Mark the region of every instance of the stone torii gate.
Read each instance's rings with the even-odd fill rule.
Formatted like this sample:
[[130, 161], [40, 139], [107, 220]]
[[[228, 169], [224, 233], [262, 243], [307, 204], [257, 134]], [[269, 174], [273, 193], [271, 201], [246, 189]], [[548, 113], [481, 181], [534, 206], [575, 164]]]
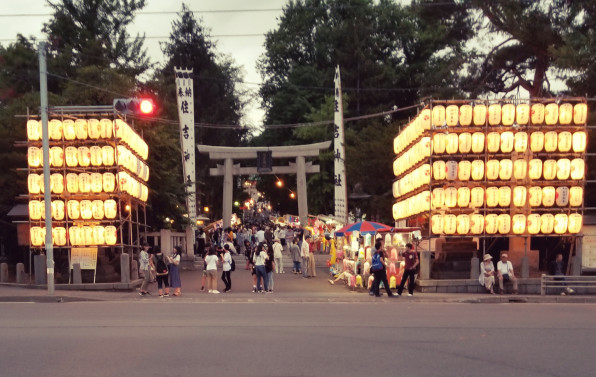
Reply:
[[[268, 147], [227, 147], [219, 146], [197, 145], [198, 152], [209, 155], [211, 160], [224, 160], [224, 164], [210, 169], [210, 176], [224, 176], [222, 215], [224, 229], [231, 226], [233, 191], [233, 175], [278, 174], [297, 174], [298, 213], [301, 225], [306, 225], [308, 215], [306, 173], [320, 173], [320, 166], [305, 162], [305, 157], [315, 157], [319, 155], [319, 151], [330, 148], [331, 141], [318, 143], [305, 145]], [[271, 151], [272, 158], [296, 158], [295, 163], [291, 163], [287, 166], [272, 166], [271, 172], [259, 172], [256, 167], [240, 167], [240, 164], [234, 164], [234, 160], [251, 159], [256, 161], [258, 152], [266, 152]]]

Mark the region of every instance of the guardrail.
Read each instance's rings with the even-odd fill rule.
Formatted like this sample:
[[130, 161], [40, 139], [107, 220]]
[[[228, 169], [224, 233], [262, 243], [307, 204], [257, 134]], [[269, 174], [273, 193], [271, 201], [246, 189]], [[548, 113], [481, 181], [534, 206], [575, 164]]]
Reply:
[[548, 290], [554, 291], [556, 288], [557, 293], [562, 292], [567, 288], [572, 289], [578, 293], [587, 294], [592, 293], [596, 293], [596, 276], [556, 276], [543, 274], [541, 277], [541, 290], [540, 288], [541, 295], [546, 295]]

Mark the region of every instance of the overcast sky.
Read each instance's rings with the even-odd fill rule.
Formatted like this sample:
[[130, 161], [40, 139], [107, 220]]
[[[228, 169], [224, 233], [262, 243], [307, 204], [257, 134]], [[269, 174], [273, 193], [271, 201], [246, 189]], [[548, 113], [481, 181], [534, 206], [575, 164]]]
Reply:
[[[171, 31], [171, 24], [184, 3], [188, 5], [189, 9], [196, 12], [195, 17], [203, 20], [202, 24], [211, 30], [212, 39], [217, 41], [217, 52], [229, 54], [239, 66], [243, 67], [248, 88], [256, 90], [261, 79], [255, 68], [255, 63], [264, 50], [263, 46], [265, 33], [276, 28], [285, 0], [147, 0], [147, 6], [137, 15], [133, 26], [129, 28], [129, 33], [134, 36], [137, 32], [146, 36], [145, 44], [152, 62], [163, 62], [163, 56], [158, 42], [166, 40]], [[44, 0], [0, 0], [0, 43], [5, 45], [14, 42], [18, 33], [28, 36], [44, 37], [41, 31], [44, 22], [49, 21], [51, 10]], [[262, 124], [263, 111], [259, 108], [259, 103], [255, 101], [248, 110], [246, 122], [253, 124]]]

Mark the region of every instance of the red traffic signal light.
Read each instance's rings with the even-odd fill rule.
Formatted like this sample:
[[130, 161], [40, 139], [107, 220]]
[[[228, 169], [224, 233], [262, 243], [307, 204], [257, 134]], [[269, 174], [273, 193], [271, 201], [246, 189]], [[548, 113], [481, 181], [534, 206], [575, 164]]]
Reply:
[[152, 100], [150, 99], [140, 99], [139, 106], [139, 111], [143, 114], [145, 115], [149, 115], [153, 114], [154, 110], [154, 104]]
[[124, 99], [114, 99], [113, 106], [115, 111], [119, 112], [123, 114], [132, 114], [145, 116], [149, 116], [154, 114], [155, 110], [155, 105], [153, 100], [148, 98], [128, 98]]

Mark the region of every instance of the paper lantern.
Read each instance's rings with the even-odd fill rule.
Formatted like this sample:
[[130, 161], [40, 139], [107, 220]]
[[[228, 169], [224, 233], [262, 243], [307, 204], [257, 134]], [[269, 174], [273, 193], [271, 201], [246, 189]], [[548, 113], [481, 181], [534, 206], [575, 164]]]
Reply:
[[470, 179], [471, 169], [471, 162], [466, 160], [463, 160], [459, 162], [458, 167], [458, 179], [461, 181], [467, 181]]
[[399, 181], [395, 181], [394, 183], [393, 181], [392, 189], [393, 197], [396, 198], [400, 196], [399, 187]]
[[485, 141], [485, 137], [484, 133], [480, 132], [476, 132], [472, 134], [472, 143], [471, 148], [473, 153], [482, 153], [484, 150]]
[[147, 186], [143, 185], [141, 187], [141, 197], [139, 199], [144, 202], [146, 202], [148, 198], [148, 190]]
[[475, 105], [473, 109], [473, 119], [474, 125], [479, 126], [483, 126], [486, 124], [487, 116], [487, 109], [486, 105], [481, 104], [479, 105]]
[[507, 207], [510, 205], [511, 201], [511, 188], [508, 186], [503, 186], [498, 189], [498, 205], [501, 207]]
[[93, 226], [92, 229], [92, 240], [94, 245], [101, 245], [105, 244], [105, 231], [104, 227], [100, 226]]
[[457, 161], [447, 161], [446, 164], [446, 179], [450, 181], [457, 179], [457, 171], [458, 165]]
[[69, 167], [77, 167], [78, 163], [78, 149], [75, 147], [70, 146], [65, 148], [65, 157], [66, 165]]
[[[418, 209], [418, 213], [422, 212], [426, 212], [430, 210], [431, 208], [431, 192], [429, 191], [424, 191], [417, 195], [418, 200], [414, 201], [419, 205]], [[142, 189], [141, 192], [138, 198], [142, 198]], [[140, 185], [141, 188], [146, 186]]]
[[574, 111], [573, 105], [569, 103], [564, 103], [559, 106], [559, 123], [562, 125], [569, 125], [573, 119]]
[[499, 162], [499, 179], [502, 180], [510, 180], [513, 172], [513, 164], [511, 160], [509, 159], [504, 159]]
[[446, 135], [443, 133], [438, 133], [433, 135], [433, 149], [435, 154], [441, 154], [445, 153], [446, 145]]
[[578, 207], [582, 205], [583, 199], [583, 188], [578, 186], [575, 186], [570, 188], [569, 195], [569, 205], [573, 207]]
[[470, 220], [470, 227], [469, 232], [472, 234], [479, 235], [477, 234], [482, 234], [484, 230], [484, 216], [480, 214], [473, 214], [469, 216]]
[[549, 160], [544, 161], [543, 166], [543, 178], [546, 180], [551, 180], [555, 179], [557, 172], [557, 161], [551, 159]]
[[76, 226], [74, 227], [70, 227], [68, 230], [69, 240], [71, 245], [74, 246], [80, 246], [84, 245], [84, 235], [83, 235], [81, 227]]
[[82, 244], [85, 245], [92, 245], [93, 243], [93, 232], [92, 227], [88, 226], [83, 226], [81, 227], [82, 239]]
[[109, 219], [113, 219], [116, 218], [117, 214], [117, 205], [116, 201], [112, 199], [107, 199], [109, 200], [104, 201], [104, 211], [105, 217]]
[[470, 189], [467, 187], [459, 187], [457, 191], [457, 206], [461, 208], [466, 208], [469, 206], [470, 200]]
[[462, 127], [467, 127], [471, 125], [473, 116], [473, 109], [471, 105], [462, 105], [459, 109], [459, 122]]
[[433, 179], [436, 180], [445, 180], [446, 178], [446, 170], [447, 170], [445, 161], [439, 160], [433, 162], [433, 166], [432, 170], [433, 174]]
[[573, 119], [575, 124], [578, 125], [583, 125], [586, 123], [587, 117], [587, 104], [585, 103], [579, 103], [574, 106], [574, 112]]
[[73, 194], [78, 193], [78, 175], [74, 173], [68, 173], [66, 176], [66, 188], [67, 192]]
[[564, 132], [559, 133], [557, 142], [558, 146], [558, 150], [561, 152], [568, 152], [571, 150], [572, 144], [572, 135], [571, 133], [567, 131], [562, 131]]
[[514, 137], [514, 148], [516, 152], [524, 152], [527, 150], [528, 144], [528, 134], [525, 132], [517, 132]]
[[511, 104], [504, 104], [502, 107], [502, 119], [501, 121], [503, 126], [512, 126], [515, 120], [516, 110], [515, 105]]
[[471, 174], [472, 180], [477, 181], [482, 180], [484, 177], [484, 161], [482, 160], [473, 160], [471, 164]]
[[456, 233], [457, 229], [457, 219], [456, 215], [450, 214], [446, 214], [448, 215], [443, 215], [443, 219], [444, 223], [443, 228], [443, 232], [448, 235], [452, 235]]
[[36, 226], [32, 226], [30, 230], [30, 238], [32, 246], [42, 246], [45, 242], [45, 228], [38, 227]]
[[448, 187], [444, 189], [444, 205], [450, 208], [456, 207], [457, 203], [457, 189], [454, 187]]
[[555, 103], [550, 103], [545, 106], [545, 114], [544, 112], [545, 121], [546, 125], [554, 125], [557, 123], [558, 119], [558, 114], [559, 106]]
[[529, 188], [528, 193], [528, 201], [530, 206], [532, 207], [536, 207], [541, 206], [542, 202], [542, 188], [537, 186], [534, 186]]
[[545, 112], [545, 107], [543, 104], [537, 103], [536, 104], [532, 104], [531, 109], [531, 121], [533, 125], [539, 125], [543, 124], [544, 120]]
[[552, 186], [547, 186], [542, 188], [542, 202], [543, 206], [548, 207], [550, 207], [554, 205], [555, 201], [555, 188]]
[[489, 180], [495, 180], [498, 178], [499, 174], [500, 164], [498, 160], [488, 160], [486, 163], [486, 178]]
[[501, 121], [501, 105], [499, 104], [493, 104], [488, 107], [488, 121], [489, 125], [494, 126], [500, 125]]
[[52, 231], [53, 243], [57, 246], [65, 246], [66, 244], [67, 239], [66, 234], [66, 229], [63, 227], [56, 227], [52, 229]]
[[77, 157], [79, 166], [84, 167], [88, 167], [90, 164], [90, 151], [88, 147], [83, 146], [78, 148], [78, 152]]
[[39, 194], [41, 190], [41, 186], [43, 185], [42, 178], [42, 176], [33, 173], [28, 176], [28, 192], [31, 194]]
[[573, 151], [577, 153], [580, 153], [585, 151], [586, 147], [586, 133], [582, 131], [578, 131], [578, 132], [573, 133], [572, 140]]
[[459, 152], [463, 154], [466, 154], [470, 152], [472, 145], [472, 136], [469, 132], [464, 132], [459, 135]]
[[518, 160], [514, 161], [513, 166], [513, 175], [516, 180], [522, 180], [526, 178], [528, 164], [527, 164], [526, 160], [519, 159], [521, 160]]
[[27, 134], [28, 140], [33, 141], [37, 141], [42, 139], [42, 131], [41, 122], [32, 119], [27, 121]]
[[86, 140], [88, 137], [88, 124], [86, 120], [84, 119], [76, 119], [75, 124], [76, 136], [78, 140]]
[[103, 146], [102, 149], [102, 162], [104, 166], [113, 166], [115, 162], [114, 149], [113, 147], [109, 146]]
[[498, 216], [495, 214], [489, 214], [485, 216], [485, 230], [487, 234], [496, 234], [498, 229], [499, 222], [498, 221]]
[[52, 140], [58, 141], [62, 140], [62, 133], [63, 135], [62, 126], [62, 122], [59, 120], [55, 119], [50, 121], [49, 120], [48, 128], [49, 134], [49, 138]]
[[530, 112], [530, 108], [529, 104], [518, 104], [516, 108], [516, 122], [520, 125], [524, 125], [528, 124], [529, 120]]
[[567, 232], [568, 224], [568, 218], [567, 214], [556, 214], [554, 218], [554, 229], [555, 233], [559, 234], [563, 234]]
[[51, 206], [52, 218], [56, 220], [61, 221], [65, 218], [65, 206], [64, 201], [60, 200], [56, 200], [51, 202]]
[[487, 134], [486, 139], [487, 149], [490, 153], [494, 153], [498, 152], [500, 147], [501, 139], [500, 135], [496, 132], [491, 132]]
[[582, 227], [583, 220], [582, 219], [582, 215], [577, 213], [574, 213], [569, 215], [568, 220], [568, 232], [572, 234], [576, 234], [580, 232]]
[[57, 194], [62, 194], [64, 190], [64, 179], [63, 175], [58, 173], [51, 174], [50, 181], [51, 192]]
[[84, 193], [89, 193], [91, 190], [91, 178], [89, 174], [87, 173], [80, 173], [78, 179], [79, 177], [79, 192]]
[[102, 166], [102, 148], [98, 146], [91, 146], [90, 149], [90, 159], [91, 165], [96, 167], [101, 166]]
[[527, 195], [527, 188], [524, 186], [518, 186], [514, 187], [512, 192], [513, 198], [513, 202], [514, 206], [519, 207], [524, 207], [526, 203]]
[[569, 179], [570, 174], [570, 170], [571, 164], [570, 160], [565, 158], [566, 159], [560, 159], [557, 161], [556, 174], [558, 180], [565, 180]]
[[38, 167], [43, 166], [43, 162], [42, 149], [35, 147], [29, 147], [27, 156], [28, 158], [28, 163], [29, 167], [35, 168]]
[[448, 107], [447, 105], [445, 112], [446, 122], [447, 126], [451, 127], [456, 126], [458, 125], [459, 117], [459, 107], [456, 105], [449, 105]]
[[501, 152], [505, 153], [509, 153], [513, 150], [514, 144], [514, 136], [512, 132], [508, 131], [501, 133], [500, 142], [500, 146]]
[[398, 136], [394, 138], [393, 149], [394, 147], [394, 153], [396, 154], [400, 153], [400, 147], [399, 145], [400, 137], [398, 134]]
[[403, 166], [403, 165], [399, 163], [403, 163], [400, 158], [397, 158], [393, 163], [393, 171], [395, 176], [397, 176], [402, 172]]
[[498, 205], [499, 199], [499, 189], [496, 187], [487, 187], [486, 190], [486, 203], [487, 207], [495, 207]]
[[583, 180], [585, 175], [585, 164], [582, 158], [576, 158], [571, 161], [570, 166], [570, 176], [572, 180]]
[[92, 202], [89, 200], [82, 200], [80, 203], [80, 215], [81, 219], [88, 220], [92, 218], [93, 213], [93, 209]]
[[67, 212], [69, 219], [71, 219], [75, 220], [80, 218], [80, 204], [78, 201], [74, 200], [69, 200], [67, 203]]
[[457, 222], [456, 233], [459, 234], [464, 235], [469, 233], [470, 229], [470, 219], [468, 215], [466, 214], [459, 214], [461, 215], [457, 215], [456, 222]]
[[484, 189], [481, 187], [475, 187], [470, 190], [470, 207], [475, 208], [479, 208], [483, 206], [484, 204]]
[[111, 139], [113, 136], [113, 121], [108, 119], [102, 119], [99, 121], [96, 119], [91, 119], [88, 121], [89, 127], [95, 127], [93, 126], [99, 127], [100, 131], [100, 138], [103, 139]]
[[450, 133], [446, 135], [446, 152], [449, 154], [453, 154], [457, 153], [458, 149], [459, 139], [457, 134], [455, 133]]
[[545, 136], [543, 132], [539, 131], [531, 133], [530, 138], [530, 148], [532, 152], [541, 152], [544, 147]]
[[539, 214], [529, 214], [527, 218], [527, 229], [528, 233], [534, 235], [539, 233], [540, 231], [541, 222], [541, 218]]
[[420, 126], [423, 130], [429, 130], [431, 126], [431, 113], [430, 109], [426, 108], [421, 111], [418, 117], [418, 119]]
[[[542, 175], [543, 165], [542, 160], [538, 159], [533, 159], [529, 161], [528, 168], [528, 175], [530, 179], [535, 180], [539, 180]], [[518, 159], [516, 162], [519, 161]]]
[[393, 218], [396, 220], [400, 218], [401, 218], [400, 203], [394, 203], [392, 207], [392, 210]]
[[499, 234], [508, 234], [511, 230], [511, 218], [509, 214], [502, 214], [498, 215], [498, 230]]
[[[418, 144], [420, 145], [420, 152], [423, 158], [429, 157], [431, 154], [431, 141], [430, 137], [423, 137]], [[135, 157], [135, 159], [139, 161], [140, 163], [142, 162]]]
[[438, 214], [436, 214], [431, 216], [431, 229], [434, 234], [443, 234], [443, 227], [444, 223], [443, 220], [442, 215]]
[[429, 183], [430, 183], [431, 169], [431, 168], [430, 164], [425, 164], [416, 170], [420, 171], [419, 172], [419, 178], [418, 187], [421, 185], [425, 185]]
[[547, 213], [541, 215], [540, 220], [541, 225], [540, 227], [541, 233], [545, 234], [549, 234], [553, 232], [554, 228], [554, 224], [555, 220], [553, 215], [549, 213]]
[[511, 229], [514, 234], [522, 234], [525, 232], [526, 226], [526, 216], [522, 214], [514, 214], [511, 220], [512, 222]]
[[569, 204], [569, 188], [567, 187], [562, 186], [556, 188], [555, 198], [556, 198], [555, 202], [557, 206], [561, 207], [566, 206]]
[[125, 133], [128, 126], [125, 122], [120, 119], [117, 119], [113, 121], [113, 133], [115, 138], [119, 139], [123, 139]]
[[36, 200], [31, 200], [28, 205], [29, 211], [29, 216], [31, 220], [40, 220], [42, 217], [42, 212], [45, 212], [44, 206], [43, 202]]
[[100, 173], [91, 173], [90, 177], [91, 181], [91, 192], [96, 193], [100, 193], [102, 192], [103, 184], [103, 175]]
[[434, 188], [432, 192], [432, 208], [435, 209], [443, 208], [445, 196], [443, 188]]
[[432, 123], [434, 127], [440, 127], [444, 125], [446, 121], [445, 116], [445, 107], [441, 105], [437, 105], [432, 108]]
[[64, 165], [64, 150], [60, 147], [51, 147], [49, 150], [49, 154], [50, 166], [55, 167], [63, 167]]

